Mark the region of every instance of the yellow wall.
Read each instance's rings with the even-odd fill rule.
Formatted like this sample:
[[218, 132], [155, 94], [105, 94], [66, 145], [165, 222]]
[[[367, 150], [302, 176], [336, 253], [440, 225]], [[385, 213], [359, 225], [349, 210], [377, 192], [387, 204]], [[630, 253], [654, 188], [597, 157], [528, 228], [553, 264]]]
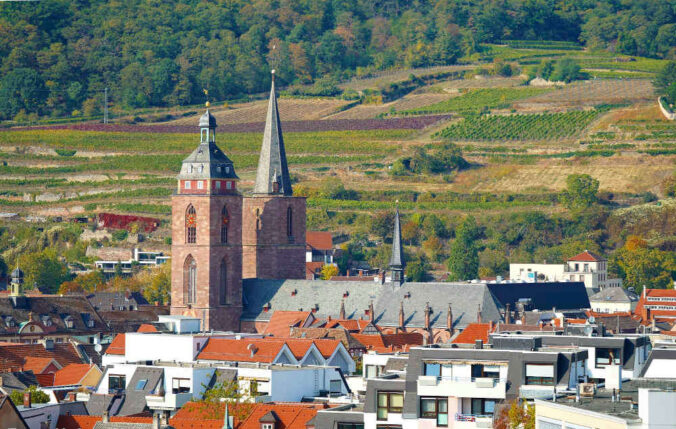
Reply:
[[96, 387], [102, 375], [102, 372], [95, 364], [84, 377], [81, 381], [81, 386], [92, 387]]

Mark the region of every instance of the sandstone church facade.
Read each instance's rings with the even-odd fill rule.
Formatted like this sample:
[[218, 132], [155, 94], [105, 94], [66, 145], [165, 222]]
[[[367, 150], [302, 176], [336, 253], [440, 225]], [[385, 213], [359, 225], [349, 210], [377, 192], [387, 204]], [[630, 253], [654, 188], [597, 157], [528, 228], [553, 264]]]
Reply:
[[243, 307], [242, 278], [275, 279], [305, 279], [306, 202], [304, 197], [293, 196], [278, 109], [273, 75], [263, 140], [253, 194], [245, 196], [238, 190], [238, 177], [233, 163], [216, 144], [216, 120], [208, 109], [199, 120], [200, 144], [183, 162], [177, 181], [177, 188], [172, 198], [172, 263], [171, 314], [202, 318], [204, 330], [239, 330]]

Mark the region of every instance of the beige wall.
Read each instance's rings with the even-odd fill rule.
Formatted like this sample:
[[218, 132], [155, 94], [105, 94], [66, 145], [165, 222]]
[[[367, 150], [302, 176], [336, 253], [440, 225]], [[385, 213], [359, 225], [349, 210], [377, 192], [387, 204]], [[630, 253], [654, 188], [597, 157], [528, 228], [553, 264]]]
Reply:
[[567, 423], [571, 423], [594, 429], [626, 429], [629, 425], [622, 419], [576, 408], [560, 404], [555, 404], [542, 401], [536, 400], [536, 429], [539, 429], [538, 419], [543, 417]]
[[102, 372], [95, 364], [83, 378], [80, 383], [82, 386], [91, 387], [95, 387], [97, 386], [102, 375]]

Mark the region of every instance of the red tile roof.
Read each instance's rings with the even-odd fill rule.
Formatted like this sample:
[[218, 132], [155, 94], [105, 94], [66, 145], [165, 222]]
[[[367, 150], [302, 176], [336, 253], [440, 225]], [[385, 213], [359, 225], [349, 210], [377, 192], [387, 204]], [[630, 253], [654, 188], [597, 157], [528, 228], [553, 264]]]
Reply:
[[313, 341], [315, 345], [324, 358], [326, 359], [332, 356], [336, 349], [342, 341], [330, 339], [315, 339]]
[[70, 364], [61, 369], [54, 374], [54, 386], [61, 386], [76, 385], [80, 383], [80, 382], [91, 369], [92, 368], [92, 364]]
[[[222, 415], [220, 419], [209, 419], [201, 417], [195, 418], [180, 418], [174, 417], [169, 419], [169, 424], [176, 429], [222, 429], [223, 425]], [[102, 421], [102, 416], [90, 415], [60, 415], [56, 427], [59, 429], [93, 429], [98, 422]], [[109, 421], [113, 423], [125, 423], [148, 424], [152, 423], [152, 417], [116, 416], [112, 416]]]
[[672, 289], [646, 289], [646, 295], [649, 297], [672, 297], [676, 302], [676, 290]]
[[59, 365], [54, 358], [48, 357], [26, 356], [22, 369], [24, 371], [32, 371], [35, 375], [43, 373], [52, 362], [54, 362], [58, 369]]
[[396, 351], [406, 351], [412, 346], [423, 345], [423, 336], [418, 333], [398, 333], [396, 334], [377, 334], [373, 335], [361, 334], [352, 334], [353, 337], [365, 346], [367, 350], [375, 350], [373, 351], [384, 353]]
[[568, 259], [568, 261], [585, 262], [595, 262], [605, 260], [605, 259], [596, 255], [586, 250], [585, 251]]
[[54, 386], [54, 380], [55, 374], [51, 373], [49, 374], [35, 374], [36, 379], [38, 383], [41, 387], [49, 387]]
[[265, 329], [264, 334], [279, 337], [289, 337], [290, 327], [303, 327], [312, 316], [312, 312], [308, 311], [281, 311], [274, 311]]
[[154, 325], [148, 324], [143, 324], [138, 328], [137, 332], [144, 333], [158, 332], [158, 330]]
[[69, 343], [55, 343], [53, 350], [46, 350], [43, 344], [2, 343], [0, 346], [0, 372], [7, 372], [20, 370], [24, 365], [26, 357], [30, 356], [54, 359], [62, 367], [71, 363], [82, 363], [80, 356], [73, 345]]
[[489, 323], [471, 323], [451, 342], [454, 344], [475, 344], [475, 340], [481, 340], [485, 343], [487, 343], [489, 339], [490, 325]]
[[370, 324], [370, 320], [356, 319], [333, 319], [326, 322], [326, 328], [335, 328], [339, 326], [347, 330], [352, 333], [358, 333], [364, 330]]
[[119, 355], [125, 355], [125, 347], [126, 343], [125, 338], [125, 334], [121, 333], [116, 335], [106, 350], [106, 354]]
[[231, 361], [251, 362], [272, 363], [284, 346], [284, 341], [269, 341], [257, 339], [230, 339], [210, 338], [206, 345], [198, 355], [196, 359], [208, 360]]
[[306, 246], [319, 250], [331, 250], [333, 247], [332, 236], [330, 232], [312, 231], [306, 231]]
[[[306, 275], [311, 276], [320, 273], [322, 268], [325, 264], [324, 262], [306, 262]], [[308, 279], [314, 279], [314, 277], [308, 277]]]
[[[634, 311], [634, 313], [644, 319], [642, 323], [649, 323], [651, 319], [661, 316], [672, 317], [676, 317], [676, 290], [670, 289], [645, 289], [644, 294], [641, 295]], [[646, 308], [646, 305], [652, 306], [657, 305], [664, 307], [671, 307], [671, 309], [660, 309]], [[651, 300], [651, 298], [673, 298], [673, 301]], [[648, 317], [647, 312], [648, 309], [650, 310], [650, 317]]]

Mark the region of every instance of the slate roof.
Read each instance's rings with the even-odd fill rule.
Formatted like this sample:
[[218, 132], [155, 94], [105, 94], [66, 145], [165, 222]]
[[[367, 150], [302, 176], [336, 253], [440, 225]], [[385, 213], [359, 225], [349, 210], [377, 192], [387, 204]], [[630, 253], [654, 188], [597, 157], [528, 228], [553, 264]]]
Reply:
[[292, 195], [292, 188], [285, 151], [281, 122], [279, 116], [275, 86], [274, 74], [273, 75], [262, 145], [258, 164], [257, 173], [253, 194], [276, 194], [288, 196]]
[[95, 309], [104, 311], [123, 310], [138, 309], [139, 306], [144, 305], [148, 305], [148, 301], [143, 296], [140, 292], [95, 292], [97, 293], [88, 294], [87, 298]]
[[[216, 178], [238, 179], [232, 162], [210, 137], [208, 141], [201, 142], [198, 146], [188, 157], [183, 160], [178, 179], [193, 180]], [[208, 126], [213, 133], [216, 126], [216, 120], [207, 110], [200, 120], [199, 127], [204, 127]]]
[[[146, 401], [145, 396], [153, 392], [164, 375], [164, 371], [162, 368], [144, 367], [137, 367], [125, 391], [125, 398], [118, 415], [125, 416], [138, 414], [146, 410]], [[140, 380], [147, 380], [142, 389], [138, 390], [135, 388]]]
[[[61, 333], [73, 335], [84, 333], [104, 332], [109, 329], [84, 295], [36, 295], [38, 296], [0, 297], [0, 334], [28, 334], [27, 330], [21, 330], [25, 323], [32, 317], [32, 323], [38, 325], [45, 333]], [[65, 319], [73, 320], [73, 328], [66, 328]], [[87, 320], [93, 320], [93, 327], [87, 326]], [[14, 321], [14, 327], [7, 324], [10, 319]]]
[[595, 294], [588, 299], [591, 301], [609, 302], [620, 303], [630, 303], [639, 301], [639, 296], [633, 292], [627, 290], [621, 287], [608, 287]]
[[[364, 315], [370, 300], [374, 302], [375, 323], [380, 326], [399, 326], [399, 305], [403, 300], [407, 309], [405, 323], [406, 327], [424, 327], [424, 311], [426, 303], [431, 302], [432, 312], [430, 320], [431, 327], [446, 327], [446, 310], [448, 303], [452, 304], [455, 328], [461, 328], [476, 320], [477, 308], [481, 306], [482, 316], [485, 320], [502, 321], [500, 310], [501, 305], [486, 284], [444, 283], [406, 283], [402, 285], [389, 283], [343, 282], [300, 280], [277, 280], [245, 279], [243, 288], [245, 304], [242, 320], [266, 321], [270, 319], [272, 312], [279, 310], [299, 310], [306, 311], [317, 304], [318, 308], [315, 314], [316, 318], [340, 317], [340, 302], [345, 301], [346, 319], [356, 319]], [[263, 308], [267, 303], [271, 303], [271, 312], [264, 312]], [[588, 303], [584, 286], [581, 282], [583, 292]], [[542, 288], [543, 294], [550, 288]]]
[[[583, 282], [545, 282], [541, 283], [506, 283], [486, 284], [487, 288], [503, 306], [509, 303], [512, 308], [517, 308], [516, 305], [520, 298], [531, 298], [532, 302], [532, 308], [542, 311], [555, 309], [562, 310], [585, 309], [590, 308], [589, 298]], [[455, 305], [453, 305], [454, 314], [455, 316]], [[484, 316], [482, 306], [482, 316]]]
[[401, 239], [401, 229], [399, 211], [397, 207], [395, 214], [393, 233], [392, 252], [389, 264], [390, 268], [400, 269], [405, 267], [405, 262], [403, 253], [403, 249]]
[[103, 354], [105, 354], [109, 344], [100, 344], [101, 348], [100, 352], [96, 350], [96, 344], [78, 344], [77, 347], [78, 350], [85, 361], [85, 363], [91, 363], [95, 364], [100, 367], [102, 363], [101, 358]]
[[8, 394], [16, 390], [23, 391], [32, 385], [40, 385], [35, 375], [32, 371], [19, 371], [17, 372], [10, 372], [0, 373], [0, 378], [2, 381], [2, 390]]

